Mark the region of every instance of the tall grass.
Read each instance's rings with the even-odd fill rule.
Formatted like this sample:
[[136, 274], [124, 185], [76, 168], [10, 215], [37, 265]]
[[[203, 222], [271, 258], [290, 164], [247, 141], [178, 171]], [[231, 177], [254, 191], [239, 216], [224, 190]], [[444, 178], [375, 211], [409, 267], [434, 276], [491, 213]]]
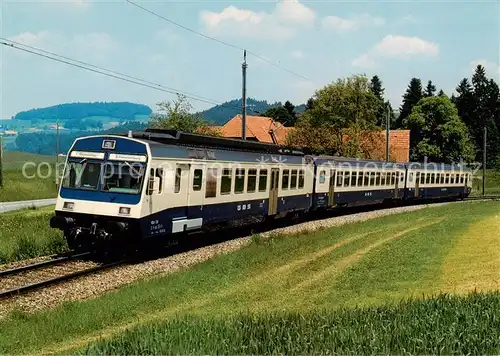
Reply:
[[0, 263], [6, 263], [29, 258], [66, 251], [67, 245], [60, 231], [50, 228], [49, 224], [49, 220], [53, 213], [53, 207], [47, 207], [39, 209], [32, 209], [0, 214]]
[[226, 319], [213, 318], [180, 317], [127, 331], [109, 340], [102, 340], [80, 351], [85, 355], [134, 354], [286, 354], [415, 354], [498, 354], [500, 350], [500, 292], [486, 294], [472, 294], [464, 297], [441, 295], [433, 299], [404, 301], [398, 304], [371, 308], [342, 309], [337, 311], [319, 311], [308, 313], [241, 314]]

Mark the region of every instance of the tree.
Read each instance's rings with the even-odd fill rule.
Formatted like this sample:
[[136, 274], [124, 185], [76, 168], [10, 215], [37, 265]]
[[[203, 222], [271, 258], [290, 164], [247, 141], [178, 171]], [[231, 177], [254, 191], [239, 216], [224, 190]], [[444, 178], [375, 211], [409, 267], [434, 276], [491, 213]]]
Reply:
[[458, 96], [454, 97], [454, 101], [457, 106], [459, 114], [467, 126], [472, 140], [475, 144], [476, 150], [476, 161], [482, 161], [482, 155], [484, 132], [485, 126], [488, 132], [487, 139], [487, 165], [491, 166], [496, 164], [497, 158], [500, 154], [500, 123], [498, 119], [500, 108], [500, 96], [498, 84], [492, 79], [488, 79], [484, 67], [478, 64], [472, 77], [472, 86], [466, 78], [462, 80], [456, 89]]
[[373, 150], [370, 146], [371, 140], [366, 137], [367, 132], [376, 132], [376, 124], [377, 120], [376, 113], [379, 100], [370, 89], [369, 80], [364, 76], [357, 75], [344, 79], [340, 79], [316, 91], [313, 97], [314, 105], [303, 113], [295, 125], [295, 129], [287, 136], [287, 144], [296, 147], [306, 147], [317, 153], [324, 153], [355, 157], [369, 157]]
[[4, 137], [0, 136], [0, 188], [3, 187], [3, 168], [2, 164], [3, 154], [3, 138]]
[[438, 91], [438, 96], [443, 97], [441, 96], [446, 96], [446, 95], [442, 89], [440, 89], [439, 93]]
[[432, 97], [436, 91], [436, 86], [433, 85], [431, 80], [429, 80], [424, 93], [424, 97]]
[[164, 101], [157, 104], [159, 113], [153, 114], [149, 122], [149, 126], [153, 128], [177, 130], [190, 133], [195, 133], [218, 136], [220, 134], [215, 130], [205, 121], [201, 115], [191, 113], [192, 105], [187, 100], [186, 96], [179, 94], [177, 100], [172, 102], [168, 101]]
[[306, 104], [306, 110], [308, 110], [312, 109], [314, 104], [314, 100], [313, 98], [309, 98]]
[[[268, 117], [272, 118], [276, 121], [281, 123], [285, 126], [294, 126], [296, 120], [296, 116], [294, 111], [294, 107], [291, 103], [287, 101], [292, 107], [288, 106], [288, 110], [285, 106], [280, 106], [271, 108], [265, 111], [262, 115]], [[291, 108], [292, 114], [289, 113]]]
[[386, 107], [385, 107], [383, 94], [385, 89], [382, 86], [382, 82], [379, 77], [376, 75], [371, 78], [370, 85], [370, 89], [375, 96], [378, 100], [377, 109], [377, 125], [380, 126], [385, 121], [386, 113]]
[[433, 97], [422, 98], [417, 105], [415, 105], [407, 121], [408, 127], [419, 132], [421, 139], [411, 150], [411, 160], [423, 161], [426, 156], [429, 161], [441, 163], [449, 163], [458, 162], [462, 159], [467, 162], [471, 162], [474, 157], [474, 146], [469, 137], [467, 127], [458, 115], [458, 111], [448, 97]]
[[467, 78], [463, 78], [460, 82], [456, 89], [458, 96], [452, 98], [452, 101], [455, 105], [458, 111], [458, 114], [466, 125], [468, 127], [469, 133], [472, 138], [474, 137], [474, 133], [471, 129], [473, 125], [473, 121], [474, 119], [473, 114], [475, 105], [475, 101], [472, 87]]
[[423, 96], [422, 89], [421, 80], [417, 78], [412, 78], [406, 91], [403, 97], [403, 101], [400, 110], [400, 114], [396, 123], [396, 128], [400, 128], [405, 127], [405, 121], [412, 111], [413, 106], [415, 106]]

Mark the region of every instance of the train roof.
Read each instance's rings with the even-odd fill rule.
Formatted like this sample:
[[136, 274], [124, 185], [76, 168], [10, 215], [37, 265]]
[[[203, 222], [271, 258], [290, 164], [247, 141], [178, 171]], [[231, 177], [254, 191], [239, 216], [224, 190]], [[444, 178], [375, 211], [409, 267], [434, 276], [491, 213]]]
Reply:
[[302, 164], [304, 160], [304, 152], [290, 149], [277, 145], [253, 141], [237, 139], [232, 139], [187, 133], [173, 130], [147, 129], [145, 131], [137, 132], [132, 132], [130, 136], [135, 139], [148, 143], [153, 157], [183, 158], [187, 159], [192, 158], [226, 161], [250, 162], [269, 163], [274, 162], [279, 163]]
[[428, 163], [413, 162], [404, 163], [409, 170], [427, 170], [431, 171], [435, 170], [450, 171], [471, 171], [471, 169], [464, 165], [457, 164], [435, 163], [430, 162]]
[[405, 165], [400, 163], [388, 162], [376, 160], [366, 160], [362, 159], [345, 157], [335, 156], [310, 156], [317, 165], [328, 163], [332, 163], [337, 166], [354, 166], [359, 167], [369, 166], [375, 168], [399, 168], [404, 169]]

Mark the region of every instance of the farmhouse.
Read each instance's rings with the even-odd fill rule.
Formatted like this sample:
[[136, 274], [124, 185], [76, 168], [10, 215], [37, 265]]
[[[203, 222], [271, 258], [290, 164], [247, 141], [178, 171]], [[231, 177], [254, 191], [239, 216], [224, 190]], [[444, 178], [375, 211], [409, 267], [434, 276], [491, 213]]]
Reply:
[[[286, 127], [270, 118], [261, 116], [246, 116], [246, 133], [247, 139], [255, 141], [267, 143], [284, 144], [287, 136], [294, 127]], [[410, 130], [390, 130], [390, 148], [391, 156], [397, 162], [409, 162]], [[241, 138], [242, 134], [242, 117], [238, 114], [230, 120], [224, 125], [216, 128], [224, 137], [233, 138]], [[385, 140], [386, 134], [384, 130], [380, 135], [379, 145], [376, 149], [375, 155], [378, 159], [383, 160], [385, 156]]]

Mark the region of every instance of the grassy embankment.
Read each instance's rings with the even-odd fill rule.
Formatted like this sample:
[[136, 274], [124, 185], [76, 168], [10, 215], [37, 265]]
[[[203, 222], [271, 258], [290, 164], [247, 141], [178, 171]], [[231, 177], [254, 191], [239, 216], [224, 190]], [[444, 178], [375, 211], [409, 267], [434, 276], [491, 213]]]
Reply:
[[[486, 170], [485, 195], [500, 195], [500, 171], [496, 170]], [[483, 171], [479, 170], [473, 180], [473, 186], [472, 195], [482, 195], [482, 172]]]
[[49, 220], [53, 213], [54, 206], [10, 212], [0, 214], [0, 263], [6, 263], [65, 251], [67, 246], [60, 231], [50, 228], [49, 224]]
[[[443, 292], [463, 294], [472, 290], [485, 291], [499, 290], [500, 249], [500, 205], [494, 201], [446, 205], [310, 233], [254, 239], [254, 243], [232, 254], [223, 255], [184, 271], [136, 283], [92, 300], [68, 303], [52, 310], [28, 314], [18, 311], [0, 322], [0, 353], [55, 353], [66, 354], [74, 352], [125, 354], [146, 352], [169, 353], [288, 353], [321, 352], [360, 353], [364, 351], [382, 353], [499, 353], [499, 346], [498, 311], [500, 296], [496, 294], [472, 296], [467, 299], [440, 300], [400, 304], [402, 298], [428, 296]], [[357, 306], [373, 308], [368, 310], [356, 309]]]
[[[3, 159], [3, 187], [0, 187], [0, 202], [53, 198], [57, 197], [57, 191], [55, 183], [55, 157], [17, 152], [5, 152]], [[23, 174], [23, 166], [27, 162], [32, 162], [36, 165], [27, 165]], [[45, 162], [50, 163], [50, 168], [45, 164], [40, 163]]]

